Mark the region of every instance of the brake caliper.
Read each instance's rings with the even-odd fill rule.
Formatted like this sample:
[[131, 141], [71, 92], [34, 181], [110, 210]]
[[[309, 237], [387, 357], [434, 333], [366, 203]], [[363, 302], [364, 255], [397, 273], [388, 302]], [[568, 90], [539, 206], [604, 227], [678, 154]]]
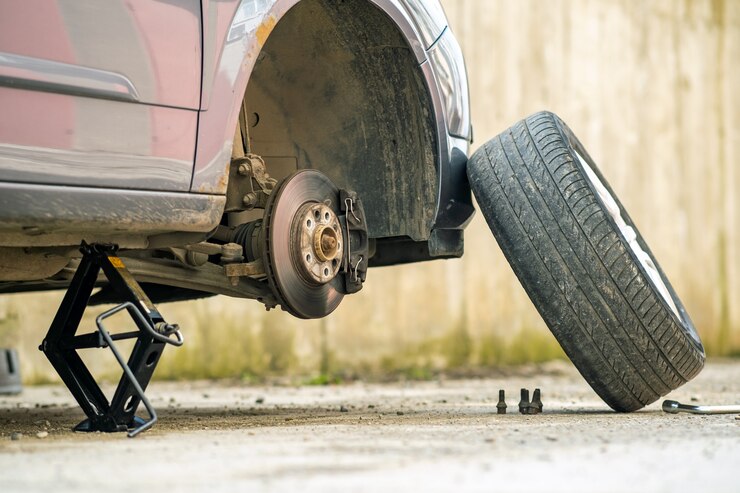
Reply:
[[369, 246], [366, 217], [360, 200], [355, 192], [341, 189], [339, 193], [339, 203], [340, 209], [343, 214], [341, 218], [345, 238], [344, 267], [340, 273], [344, 278], [344, 284], [345, 294], [351, 294], [359, 291], [366, 278], [369, 256]]

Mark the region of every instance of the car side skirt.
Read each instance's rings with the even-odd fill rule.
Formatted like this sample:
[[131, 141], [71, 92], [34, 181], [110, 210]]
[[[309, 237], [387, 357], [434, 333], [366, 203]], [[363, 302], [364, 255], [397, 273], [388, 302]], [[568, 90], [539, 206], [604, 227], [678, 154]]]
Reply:
[[165, 236], [173, 233], [192, 237], [172, 238], [172, 244], [197, 240], [218, 225], [225, 205], [225, 197], [215, 195], [84, 187], [58, 186], [20, 183], [0, 182], [0, 246], [46, 246], [79, 245], [81, 241], [101, 243], [114, 243], [127, 248], [143, 248], [168, 244]]

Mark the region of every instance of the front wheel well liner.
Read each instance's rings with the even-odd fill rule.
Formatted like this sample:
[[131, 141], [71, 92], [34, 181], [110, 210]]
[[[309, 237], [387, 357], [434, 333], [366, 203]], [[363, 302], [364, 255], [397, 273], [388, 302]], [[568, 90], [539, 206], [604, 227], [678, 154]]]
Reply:
[[242, 112], [248, 126], [250, 151], [263, 157], [272, 176], [280, 179], [296, 169], [313, 168], [322, 171], [339, 187], [358, 191], [365, 205], [371, 237], [407, 236], [416, 240], [428, 240], [436, 211], [439, 183], [438, 135], [432, 98], [415, 55], [399, 28], [388, 15], [367, 0], [349, 0], [339, 3], [326, 0], [301, 0], [280, 19], [263, 46], [248, 82]]

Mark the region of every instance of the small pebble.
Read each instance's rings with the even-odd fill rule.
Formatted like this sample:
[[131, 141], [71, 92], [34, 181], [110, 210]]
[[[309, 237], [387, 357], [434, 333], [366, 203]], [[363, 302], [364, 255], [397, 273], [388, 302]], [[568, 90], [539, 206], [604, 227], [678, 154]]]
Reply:
[[256, 405], [257, 404], [261, 404], [264, 403], [264, 398], [262, 397], [260, 397], [255, 400]]
[[36, 437], [40, 439], [42, 439], [48, 437], [49, 433], [46, 431], [41, 431], [37, 433], [36, 432]]
[[347, 408], [343, 405], [341, 405], [339, 411], [342, 412], [348, 412], [348, 408]]
[[397, 411], [396, 414], [400, 416], [405, 414], [403, 413], [405, 412], [400, 411]]
[[10, 438], [13, 441], [17, 441], [22, 439], [23, 435], [22, 433], [14, 432], [15, 433], [11, 433]]

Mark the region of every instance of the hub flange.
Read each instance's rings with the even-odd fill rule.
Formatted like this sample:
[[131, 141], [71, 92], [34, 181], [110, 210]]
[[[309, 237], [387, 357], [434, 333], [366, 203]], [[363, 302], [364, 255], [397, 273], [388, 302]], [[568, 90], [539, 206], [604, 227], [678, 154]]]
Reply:
[[325, 203], [319, 203], [309, 202], [300, 208], [293, 221], [294, 227], [292, 240], [294, 260], [305, 280], [310, 283], [325, 284], [335, 278], [341, 266], [343, 250], [343, 237], [339, 220], [335, 212]]

